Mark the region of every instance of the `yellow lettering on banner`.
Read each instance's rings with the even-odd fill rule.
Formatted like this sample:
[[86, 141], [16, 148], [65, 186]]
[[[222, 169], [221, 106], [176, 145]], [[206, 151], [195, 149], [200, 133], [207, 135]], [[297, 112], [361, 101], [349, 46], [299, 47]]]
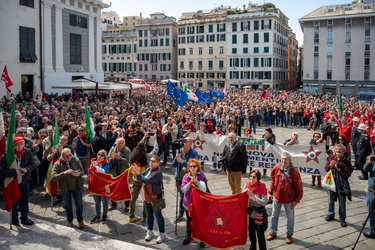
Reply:
[[213, 201], [213, 199], [211, 199], [202, 195], [200, 195], [200, 198], [210, 201]]
[[218, 201], [220, 202], [234, 202], [238, 201], [238, 198], [234, 198], [236, 199], [221, 200]]

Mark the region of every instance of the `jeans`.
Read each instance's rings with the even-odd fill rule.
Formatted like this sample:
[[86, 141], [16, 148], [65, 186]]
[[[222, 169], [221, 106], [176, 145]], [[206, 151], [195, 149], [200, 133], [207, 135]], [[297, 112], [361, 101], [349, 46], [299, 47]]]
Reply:
[[255, 223], [255, 219], [249, 217], [249, 224], [248, 231], [251, 244], [251, 248], [249, 249], [256, 249], [256, 243], [258, 239], [258, 245], [260, 250], [265, 250], [267, 249], [266, 245], [265, 234], [264, 236], [265, 231], [263, 225], [259, 225]]
[[287, 219], [287, 234], [293, 235], [294, 231], [294, 209], [291, 209], [291, 207], [292, 203], [285, 204], [282, 204], [276, 201], [276, 199], [273, 199], [272, 210], [271, 220], [270, 225], [270, 229], [273, 233], [277, 234], [279, 217], [281, 210], [281, 206], [283, 205], [285, 210], [285, 212]]
[[372, 207], [373, 210], [369, 219], [370, 223], [370, 230], [372, 234], [375, 234], [375, 194], [369, 191], [368, 191], [366, 195], [366, 203], [368, 207], [370, 213]]
[[[171, 142], [172, 141], [165, 141], [164, 144], [164, 163], [166, 163], [169, 155], [169, 150]], [[175, 147], [172, 147], [172, 151], [173, 159], [174, 159], [176, 154], [176, 150]]]
[[[339, 219], [341, 220], [345, 220], [346, 218], [346, 196], [336, 193], [338, 199], [339, 205]], [[328, 215], [335, 217], [333, 216], [335, 216], [334, 203], [335, 203], [334, 198], [334, 192], [327, 190], [328, 196]]]
[[30, 186], [30, 182], [26, 182], [28, 183], [20, 183], [19, 185], [21, 196], [19, 200], [13, 204], [12, 211], [12, 224], [18, 224], [18, 205], [21, 215], [21, 221], [25, 221], [28, 219], [29, 207], [29, 198]]
[[250, 130], [251, 131], [255, 134], [256, 134], [256, 122], [250, 122], [250, 128], [249, 126]]
[[73, 215], [72, 200], [72, 196], [73, 198], [75, 203], [76, 209], [76, 214], [78, 222], [82, 221], [83, 219], [83, 206], [82, 193], [79, 189], [69, 190], [68, 194], [63, 194], [62, 197], [64, 201], [64, 206], [66, 211], [67, 217], [67, 221], [72, 222], [73, 220]]
[[302, 116], [298, 116], [298, 125], [302, 127], [304, 126], [304, 117]]
[[162, 210], [155, 212], [153, 211], [152, 204], [150, 203], [144, 202], [145, 208], [146, 206], [147, 218], [147, 227], [149, 231], [153, 230], [154, 220], [154, 214], [157, 221], [160, 233], [164, 233], [165, 231], [165, 225], [164, 218], [162, 214]]
[[100, 205], [101, 201], [103, 205], [103, 217], [107, 217], [108, 209], [108, 201], [109, 199], [107, 197], [99, 195], [93, 195], [93, 196], [95, 203], [96, 216], [99, 217], [100, 217], [101, 213], [101, 203]]

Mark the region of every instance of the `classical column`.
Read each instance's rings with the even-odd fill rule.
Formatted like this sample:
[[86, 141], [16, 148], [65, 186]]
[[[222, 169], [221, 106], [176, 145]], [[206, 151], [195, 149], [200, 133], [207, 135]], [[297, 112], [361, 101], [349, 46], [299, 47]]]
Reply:
[[55, 56], [56, 64], [56, 72], [65, 72], [63, 61], [64, 56], [63, 51], [63, 28], [62, 21], [63, 23], [62, 16], [62, 8], [57, 6], [55, 8], [55, 52], [56, 58]]
[[[96, 72], [95, 67], [95, 55], [96, 57], [94, 42], [96, 38], [95, 36], [94, 27], [94, 18], [93, 16], [89, 16], [88, 23], [88, 28], [89, 38], [88, 42], [89, 60], [89, 67], [88, 72], [93, 73], [95, 73]], [[101, 34], [100, 32], [99, 34]]]
[[96, 18], [96, 35], [97, 33], [96, 40], [96, 55], [95, 53], [96, 58], [96, 62], [95, 69], [96, 67], [96, 72], [104, 74], [102, 66], [102, 40], [101, 33], [102, 35], [101, 26], [101, 18], [97, 17]]
[[44, 57], [44, 70], [46, 73], [51, 72], [53, 72], [53, 63], [52, 65], [53, 60], [52, 56], [53, 52], [52, 43], [52, 27], [51, 22], [52, 24], [51, 7], [53, 6], [46, 4], [48, 3], [44, 3], [43, 14], [43, 24], [44, 28], [43, 33], [43, 44], [44, 49], [43, 53]]

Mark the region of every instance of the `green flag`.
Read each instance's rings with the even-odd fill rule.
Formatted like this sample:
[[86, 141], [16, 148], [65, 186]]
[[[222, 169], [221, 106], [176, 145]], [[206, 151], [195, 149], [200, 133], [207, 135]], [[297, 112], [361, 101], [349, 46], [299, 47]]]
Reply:
[[87, 106], [87, 104], [85, 104], [85, 108], [86, 124], [86, 132], [89, 144], [90, 143], [91, 143], [94, 136], [94, 124], [90, 114], [89, 110]]
[[338, 89], [338, 93], [337, 98], [339, 109], [340, 112], [343, 112], [342, 95], [341, 97], [340, 89]]
[[14, 147], [14, 137], [16, 125], [15, 122], [15, 103], [13, 99], [12, 104], [11, 110], [10, 125], [8, 131], [7, 141], [6, 150], [6, 157], [7, 167], [9, 168], [16, 169], [17, 167], [16, 160], [15, 162]]
[[58, 123], [58, 118], [55, 118], [55, 125], [52, 138], [51, 142], [51, 146], [55, 146], [59, 144], [60, 140], [60, 133]]

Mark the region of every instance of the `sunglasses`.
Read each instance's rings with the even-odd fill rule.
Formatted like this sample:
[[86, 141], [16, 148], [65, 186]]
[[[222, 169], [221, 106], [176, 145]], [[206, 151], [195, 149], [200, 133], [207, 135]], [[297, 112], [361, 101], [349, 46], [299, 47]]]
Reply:
[[25, 132], [18, 132], [22, 134], [27, 134], [26, 130]]
[[84, 130], [77, 130], [80, 132], [84, 132]]
[[96, 154], [99, 156], [105, 156], [102, 154]]
[[338, 140], [345, 140], [342, 138], [338, 138]]
[[71, 153], [70, 155], [65, 155], [65, 157], [72, 157]]
[[190, 168], [195, 168], [199, 166], [196, 165], [189, 165]]
[[151, 163], [155, 163], [159, 161], [154, 160], [150, 160]]

